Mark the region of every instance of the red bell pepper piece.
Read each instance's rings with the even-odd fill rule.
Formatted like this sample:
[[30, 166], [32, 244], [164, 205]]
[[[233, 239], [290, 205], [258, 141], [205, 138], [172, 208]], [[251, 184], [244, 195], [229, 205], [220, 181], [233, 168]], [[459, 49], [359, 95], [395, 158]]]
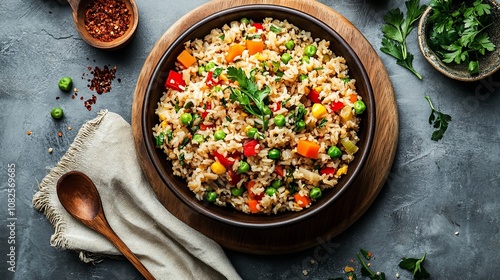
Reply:
[[216, 151], [214, 151], [213, 155], [216, 157], [219, 162], [220, 163], [226, 167], [227, 169], [231, 169], [233, 165], [235, 162], [235, 160], [231, 158], [227, 158], [223, 155]]
[[210, 87], [212, 87], [219, 84], [221, 83], [219, 81], [215, 81], [213, 77], [213, 71], [209, 71], [207, 75], [206, 81], [206, 85]]
[[204, 131], [208, 129], [209, 128], [214, 128], [215, 126], [215, 124], [206, 125], [206, 124], [201, 123], [199, 127], [200, 127], [200, 130]]
[[344, 106], [345, 105], [341, 102], [340, 102], [335, 101], [330, 104], [330, 106], [331, 110], [335, 112], [336, 111], [341, 110]]
[[184, 91], [185, 87], [185, 82], [182, 78], [182, 74], [178, 72], [171, 70], [170, 70], [166, 81], [165, 83], [165, 87], [179, 91]]
[[259, 144], [259, 141], [256, 139], [251, 140], [243, 144], [243, 154], [248, 157], [251, 156], [255, 156], [259, 153], [257, 152], [260, 150], [255, 147]]
[[241, 179], [241, 175], [231, 169], [227, 169], [229, 170], [227, 171], [230, 178], [230, 182], [228, 182], [232, 185], [237, 185], [237, 184]]
[[284, 177], [284, 170], [282, 166], [280, 165], [276, 165], [275, 168], [274, 172], [279, 176], [282, 177]]
[[319, 92], [315, 91], [317, 90], [311, 89], [308, 95], [308, 98], [312, 101], [310, 102], [317, 103], [321, 103], [321, 98], [320, 100]]
[[[213, 109], [211, 107], [211, 103], [207, 101], [206, 104], [205, 109], [206, 110], [202, 113], [201, 118], [204, 119], [206, 118], [208, 114], [208, 110], [209, 110]], [[201, 124], [200, 127], [201, 129]], [[203, 130], [205, 130], [204, 128]]]
[[281, 102], [280, 102], [276, 103], [276, 104], [272, 110], [274, 112], [279, 111], [281, 108]]
[[254, 200], [260, 201], [263, 197], [264, 196], [264, 192], [261, 193], [257, 195], [251, 190], [255, 184], [255, 181], [249, 181], [247, 184], [247, 191], [249, 199]]
[[253, 23], [252, 26], [254, 26], [257, 30], [261, 29], [259, 30], [263, 30], [263, 25], [260, 23]]
[[327, 167], [320, 169], [319, 172], [321, 175], [334, 175], [336, 171], [336, 169], [331, 167]]

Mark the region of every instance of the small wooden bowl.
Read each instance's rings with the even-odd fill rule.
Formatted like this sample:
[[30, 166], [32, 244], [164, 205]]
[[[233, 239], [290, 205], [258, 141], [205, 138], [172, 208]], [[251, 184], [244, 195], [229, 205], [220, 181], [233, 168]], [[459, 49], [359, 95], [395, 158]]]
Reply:
[[[149, 79], [144, 98], [143, 105], [139, 110], [141, 115], [142, 138], [144, 139], [148, 157], [154, 166], [155, 171], [168, 188], [183, 202], [199, 214], [227, 225], [251, 229], [274, 229], [302, 221], [316, 215], [336, 201], [348, 188], [352, 186], [357, 176], [361, 171], [369, 154], [374, 135], [375, 125], [375, 99], [370, 80], [362, 63], [354, 51], [344, 39], [330, 27], [314, 17], [294, 9], [275, 5], [258, 4], [235, 7], [213, 13], [189, 28], [174, 41], [163, 55]], [[356, 79], [356, 88], [366, 104], [367, 109], [363, 114], [358, 135], [361, 140], [358, 144], [359, 150], [354, 160], [349, 167], [349, 173], [341, 178], [337, 186], [324, 192], [323, 197], [308, 208], [298, 212], [288, 212], [275, 215], [251, 215], [240, 212], [228, 207], [221, 207], [198, 200], [188, 187], [184, 178], [173, 175], [171, 162], [167, 160], [163, 151], [156, 148], [154, 139], [152, 135], [152, 128], [158, 121], [155, 111], [158, 103], [165, 90], [164, 86], [169, 70], [174, 69], [176, 58], [184, 48], [184, 42], [198, 38], [202, 38], [214, 28], [219, 28], [225, 24], [249, 16], [254, 22], [269, 17], [282, 20], [286, 20], [304, 30], [310, 31], [312, 36], [325, 39], [331, 42], [330, 48], [338, 55], [346, 58], [350, 76]]]
[[127, 31], [121, 36], [109, 42], [101, 41], [95, 38], [86, 30], [85, 21], [85, 14], [88, 4], [93, 0], [68, 0], [73, 12], [72, 13], [76, 30], [77, 30], [80, 36], [85, 42], [94, 47], [105, 50], [115, 50], [123, 47], [129, 43], [132, 39], [134, 35], [138, 25], [139, 17], [138, 9], [135, 0], [122, 0], [126, 5], [131, 14], [131, 24]]
[[[488, 35], [490, 36], [490, 40], [496, 45], [496, 49], [492, 52], [487, 52], [485, 56], [480, 56], [479, 61], [480, 66], [478, 75], [471, 75], [467, 68], [467, 63], [464, 62], [460, 64], [450, 63], [444, 63], [429, 46], [427, 42], [427, 33], [430, 29], [429, 22], [429, 18], [432, 14], [432, 8], [428, 7], [424, 12], [419, 22], [418, 29], [418, 41], [421, 52], [426, 60], [438, 71], [448, 77], [455, 80], [467, 82], [477, 81], [491, 75], [499, 69], [500, 69], [500, 6], [496, 0], [485, 0], [491, 7], [493, 19], [493, 25], [488, 28]], [[471, 0], [466, 0], [465, 3], [474, 2]]]

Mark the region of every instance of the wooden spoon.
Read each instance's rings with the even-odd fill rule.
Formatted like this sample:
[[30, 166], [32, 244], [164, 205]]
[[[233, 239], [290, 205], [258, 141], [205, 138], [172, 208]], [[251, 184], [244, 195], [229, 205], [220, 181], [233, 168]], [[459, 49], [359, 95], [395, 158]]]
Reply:
[[102, 208], [102, 203], [98, 191], [90, 178], [83, 173], [76, 171], [70, 171], [62, 176], [58, 181], [56, 189], [59, 200], [65, 209], [75, 218], [90, 228], [106, 237], [136, 268], [146, 279], [155, 279], [154, 277], [127, 246], [116, 234], [110, 226], [107, 221]]
[[135, 0], [122, 0], [126, 5], [131, 14], [131, 18], [130, 20], [131, 24], [127, 31], [121, 36], [109, 42], [100, 41], [89, 34], [85, 26], [85, 13], [88, 5], [92, 0], [68, 0], [69, 3], [72, 9], [72, 13], [76, 30], [77, 30], [81, 38], [90, 45], [97, 48], [107, 50], [115, 50], [120, 48], [124, 46], [130, 42], [133, 37], [137, 28], [139, 17], [138, 9]]

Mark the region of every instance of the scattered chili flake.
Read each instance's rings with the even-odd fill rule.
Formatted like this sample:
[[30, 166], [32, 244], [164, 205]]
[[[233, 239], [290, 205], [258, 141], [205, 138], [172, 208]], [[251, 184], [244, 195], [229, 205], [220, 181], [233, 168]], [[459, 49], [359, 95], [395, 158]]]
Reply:
[[120, 0], [91, 0], [88, 4], [85, 13], [84, 21], [87, 32], [93, 37], [104, 42], [109, 42], [124, 35], [129, 28], [131, 23], [131, 13], [124, 2]]
[[57, 135], [60, 137], [64, 136], [62, 135], [64, 134], [60, 131], [58, 131]]
[[71, 98], [74, 99], [75, 99], [75, 95], [73, 94]]
[[27, 135], [31, 135], [32, 133], [29, 129], [27, 132]]
[[90, 66], [90, 73], [94, 77], [88, 80], [89, 82], [88, 87], [91, 91], [95, 91], [96, 93], [100, 94], [108, 92], [112, 89], [112, 82], [115, 78], [117, 67], [110, 68], [106, 64], [102, 69], [96, 66], [93, 70]]
[[93, 97], [89, 99], [84, 102], [84, 106], [86, 107], [88, 111], [91, 111], [92, 107], [92, 105], [96, 103], [97, 97], [94, 95], [91, 96]]

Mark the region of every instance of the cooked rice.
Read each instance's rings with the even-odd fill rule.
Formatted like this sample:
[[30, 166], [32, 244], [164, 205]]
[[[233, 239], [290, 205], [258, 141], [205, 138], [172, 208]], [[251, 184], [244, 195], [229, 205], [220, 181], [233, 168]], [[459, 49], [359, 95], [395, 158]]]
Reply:
[[[355, 79], [349, 79], [348, 69], [344, 57], [336, 56], [329, 48], [330, 42], [317, 38], [312, 38], [310, 32], [302, 30], [287, 22], [266, 17], [262, 23], [263, 31], [254, 26], [235, 21], [218, 29], [214, 29], [204, 38], [186, 42], [185, 49], [197, 59], [195, 64], [186, 69], [176, 62], [176, 71], [180, 72], [186, 84], [185, 91], [167, 89], [161, 98], [156, 111], [160, 121], [153, 129], [153, 136], [166, 135], [171, 131], [171, 137], [165, 136], [165, 141], [160, 145], [173, 165], [173, 174], [185, 178], [188, 186], [201, 201], [209, 191], [217, 192], [216, 205], [229, 206], [249, 214], [247, 183], [252, 180], [256, 183], [251, 190], [255, 196], [263, 195], [257, 206], [259, 212], [268, 214], [286, 211], [299, 211], [311, 205], [300, 205], [294, 200], [293, 191], [307, 197], [312, 188], [319, 187], [323, 190], [334, 187], [354, 157], [339, 143], [339, 139], [346, 137], [355, 144], [359, 141], [357, 134], [360, 118], [356, 116], [350, 96], [354, 94], [361, 101], [361, 96], [356, 94]], [[270, 89], [267, 105], [274, 111], [272, 115], [284, 114], [287, 118], [287, 124], [281, 128], [275, 125], [273, 117], [269, 118], [268, 130], [263, 131], [261, 119], [243, 110], [239, 103], [230, 101], [230, 88], [239, 86], [226, 78], [229, 65], [243, 69], [248, 77], [252, 71], [259, 89], [267, 85]], [[245, 160], [250, 166], [250, 172], [241, 175], [241, 179], [235, 184], [231, 182], [228, 172], [218, 175], [211, 171], [211, 165], [217, 160], [213, 155], [215, 151], [227, 157], [234, 156], [233, 172], [237, 170], [240, 161]], [[231, 44], [245, 45], [245, 38], [261, 33], [265, 39], [265, 49], [261, 52], [251, 56], [246, 49], [233, 63], [226, 62], [225, 56]], [[266, 137], [259, 141], [260, 149], [257, 156], [243, 157], [243, 144], [250, 140], [245, 130], [249, 126], [256, 126]], [[312, 103], [307, 96], [311, 89], [319, 89], [322, 104], [327, 108], [328, 114], [318, 121], [311, 113]], [[207, 71], [198, 72], [198, 68], [212, 62], [224, 69], [218, 80], [223, 84], [214, 87], [206, 86]], [[315, 160], [298, 155], [296, 147], [299, 140], [310, 140], [320, 145], [319, 155]], [[308, 112], [305, 117], [306, 129], [299, 132], [294, 132], [295, 124], [290, 120], [301, 103]], [[201, 116], [206, 110], [208, 114], [204, 119], [196, 118], [190, 127], [181, 123], [180, 116], [187, 112]], [[316, 55], [310, 58], [308, 63], [302, 63], [304, 48], [311, 44], [317, 47]], [[283, 182], [274, 195], [270, 196], [264, 192], [276, 178]], [[342, 157], [333, 159], [326, 153], [330, 146], [338, 146], [342, 151]], [[282, 152], [279, 160], [268, 159], [268, 153], [271, 148], [277, 148]], [[333, 112], [329, 105], [333, 102], [343, 102], [345, 107], [341, 111]], [[226, 133], [226, 137], [218, 142], [214, 138], [214, 132], [220, 128]], [[279, 60], [284, 51], [290, 53], [293, 58], [286, 64]], [[320, 175], [318, 171], [326, 167], [336, 168], [336, 173]], [[199, 144], [191, 140], [193, 134], [201, 134], [206, 140]], [[233, 196], [230, 188], [245, 188], [242, 196]], [[274, 172], [277, 164], [285, 169], [285, 179]], [[286, 50], [285, 43], [292, 39], [295, 43], [294, 50]], [[273, 62], [279, 62], [279, 69], [283, 74], [280, 79], [273, 67]], [[305, 81], [298, 81], [301, 74], [308, 75]], [[184, 147], [179, 148], [186, 136], [189, 140]], [[303, 169], [317, 174], [310, 177]], [[205, 130], [199, 129], [200, 124], [208, 126]], [[207, 102], [211, 104], [211, 109], [205, 110]], [[318, 126], [325, 117], [324, 127]], [[284, 103], [279, 109], [277, 103]], [[274, 27], [281, 29], [278, 33]], [[296, 186], [296, 191], [290, 186]]]

